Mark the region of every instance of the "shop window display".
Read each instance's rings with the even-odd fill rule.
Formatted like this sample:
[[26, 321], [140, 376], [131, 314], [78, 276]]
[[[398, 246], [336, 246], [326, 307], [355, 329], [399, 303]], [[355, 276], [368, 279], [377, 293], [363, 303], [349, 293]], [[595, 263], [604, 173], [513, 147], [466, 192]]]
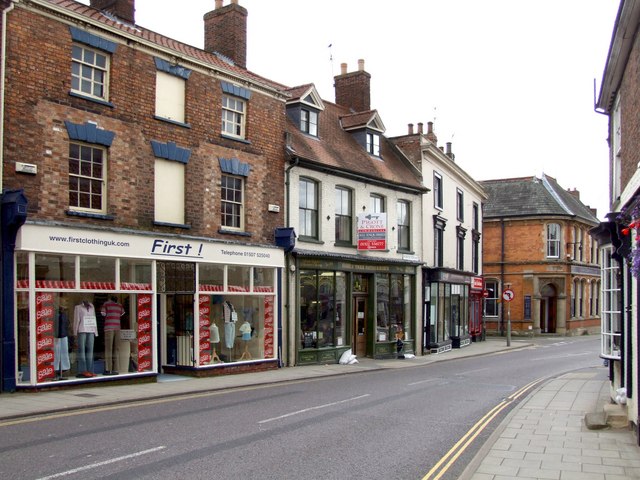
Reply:
[[344, 316], [346, 309], [346, 276], [344, 272], [324, 271], [302, 271], [301, 275], [300, 308], [301, 348], [318, 348], [340, 346], [345, 345]]
[[200, 366], [214, 365], [226, 363], [275, 358], [275, 319], [274, 296], [224, 295], [216, 295], [200, 294], [198, 300], [199, 336], [197, 360]]
[[376, 300], [377, 304], [376, 313], [377, 341], [381, 342], [401, 340], [409, 340], [413, 338], [412, 330], [411, 313], [412, 298], [411, 279], [410, 275], [394, 274], [389, 275], [381, 274], [376, 276]]
[[[97, 257], [78, 257], [70, 255], [52, 255], [19, 253], [16, 257], [18, 375], [18, 382], [30, 384], [72, 379], [152, 371], [151, 321], [152, 315], [152, 297], [150, 293], [127, 291], [124, 282], [116, 283], [116, 273], [120, 259]], [[33, 258], [35, 275], [34, 302], [35, 310], [30, 312], [29, 291], [29, 258]], [[135, 278], [140, 290], [151, 290], [150, 278]], [[150, 272], [150, 262], [140, 262], [141, 270]], [[35, 345], [35, 352], [30, 350], [30, 345]]]

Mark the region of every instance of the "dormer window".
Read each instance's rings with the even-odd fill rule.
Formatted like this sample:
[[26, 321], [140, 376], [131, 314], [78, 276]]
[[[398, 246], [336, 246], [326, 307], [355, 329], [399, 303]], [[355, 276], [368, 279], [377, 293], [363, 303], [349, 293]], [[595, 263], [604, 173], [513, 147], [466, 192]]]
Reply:
[[380, 135], [376, 133], [367, 132], [366, 137], [366, 148], [368, 153], [375, 156], [380, 156]]
[[310, 135], [314, 136], [318, 136], [318, 113], [315, 111], [303, 108], [302, 107], [300, 118], [300, 127], [301, 131]]

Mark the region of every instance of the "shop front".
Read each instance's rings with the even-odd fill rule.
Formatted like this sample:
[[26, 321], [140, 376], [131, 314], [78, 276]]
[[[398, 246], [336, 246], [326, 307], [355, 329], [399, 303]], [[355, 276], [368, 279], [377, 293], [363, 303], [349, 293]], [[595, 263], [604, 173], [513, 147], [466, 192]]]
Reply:
[[416, 348], [415, 328], [416, 310], [416, 284], [418, 264], [404, 262], [392, 263], [352, 258], [320, 258], [313, 256], [306, 256], [298, 251], [295, 257], [295, 283], [298, 287], [295, 294], [297, 331], [294, 336], [297, 340], [295, 347], [297, 364], [337, 363], [344, 352], [350, 349], [356, 357], [396, 358], [400, 344], [404, 353], [414, 352]]
[[34, 224], [26, 224], [18, 232], [15, 256], [15, 276], [16, 376], [18, 388], [33, 388], [69, 383], [153, 376], [163, 372], [202, 375], [223, 373], [232, 366], [234, 372], [250, 369], [277, 368], [278, 321], [276, 305], [278, 300], [277, 278], [284, 261], [282, 249], [268, 247], [214, 242], [202, 238], [172, 237]]
[[471, 343], [471, 336], [469, 332], [470, 317], [472, 277], [459, 272], [455, 272], [444, 269], [423, 269], [424, 298], [423, 321], [424, 341], [425, 351], [432, 353], [442, 353], [455, 348], [461, 348], [467, 346]]

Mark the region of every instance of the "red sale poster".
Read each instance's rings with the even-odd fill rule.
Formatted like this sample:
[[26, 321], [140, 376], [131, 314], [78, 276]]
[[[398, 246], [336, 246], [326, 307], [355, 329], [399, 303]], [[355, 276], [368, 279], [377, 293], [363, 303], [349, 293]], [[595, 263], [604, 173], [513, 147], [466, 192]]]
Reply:
[[54, 355], [54, 301], [53, 294], [49, 292], [44, 292], [36, 294], [36, 354], [37, 360], [36, 365], [38, 382], [55, 377], [55, 372], [53, 367]]
[[149, 371], [152, 366], [152, 333], [151, 329], [152, 313], [152, 295], [142, 294], [144, 295], [138, 295], [137, 302], [138, 345], [138, 372]]
[[210, 296], [208, 295], [200, 295], [199, 298], [199, 365], [204, 365], [210, 363], [211, 359], [210, 348], [210, 343], [209, 339], [210, 335]]
[[274, 338], [275, 334], [274, 327], [274, 296], [265, 296], [264, 299], [264, 358], [274, 358]]

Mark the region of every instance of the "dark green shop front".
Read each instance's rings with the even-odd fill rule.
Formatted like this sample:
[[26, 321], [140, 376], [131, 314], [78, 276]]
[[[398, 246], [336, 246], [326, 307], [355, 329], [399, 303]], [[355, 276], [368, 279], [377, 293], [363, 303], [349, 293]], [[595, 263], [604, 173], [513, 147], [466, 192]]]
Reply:
[[350, 349], [357, 357], [384, 358], [395, 358], [397, 354], [397, 340], [402, 340], [404, 354], [415, 351], [415, 301], [417, 264], [378, 262], [374, 261], [368, 262], [321, 257], [306, 257], [298, 254], [295, 258], [296, 265], [297, 333], [297, 364], [337, 363], [344, 352]]

